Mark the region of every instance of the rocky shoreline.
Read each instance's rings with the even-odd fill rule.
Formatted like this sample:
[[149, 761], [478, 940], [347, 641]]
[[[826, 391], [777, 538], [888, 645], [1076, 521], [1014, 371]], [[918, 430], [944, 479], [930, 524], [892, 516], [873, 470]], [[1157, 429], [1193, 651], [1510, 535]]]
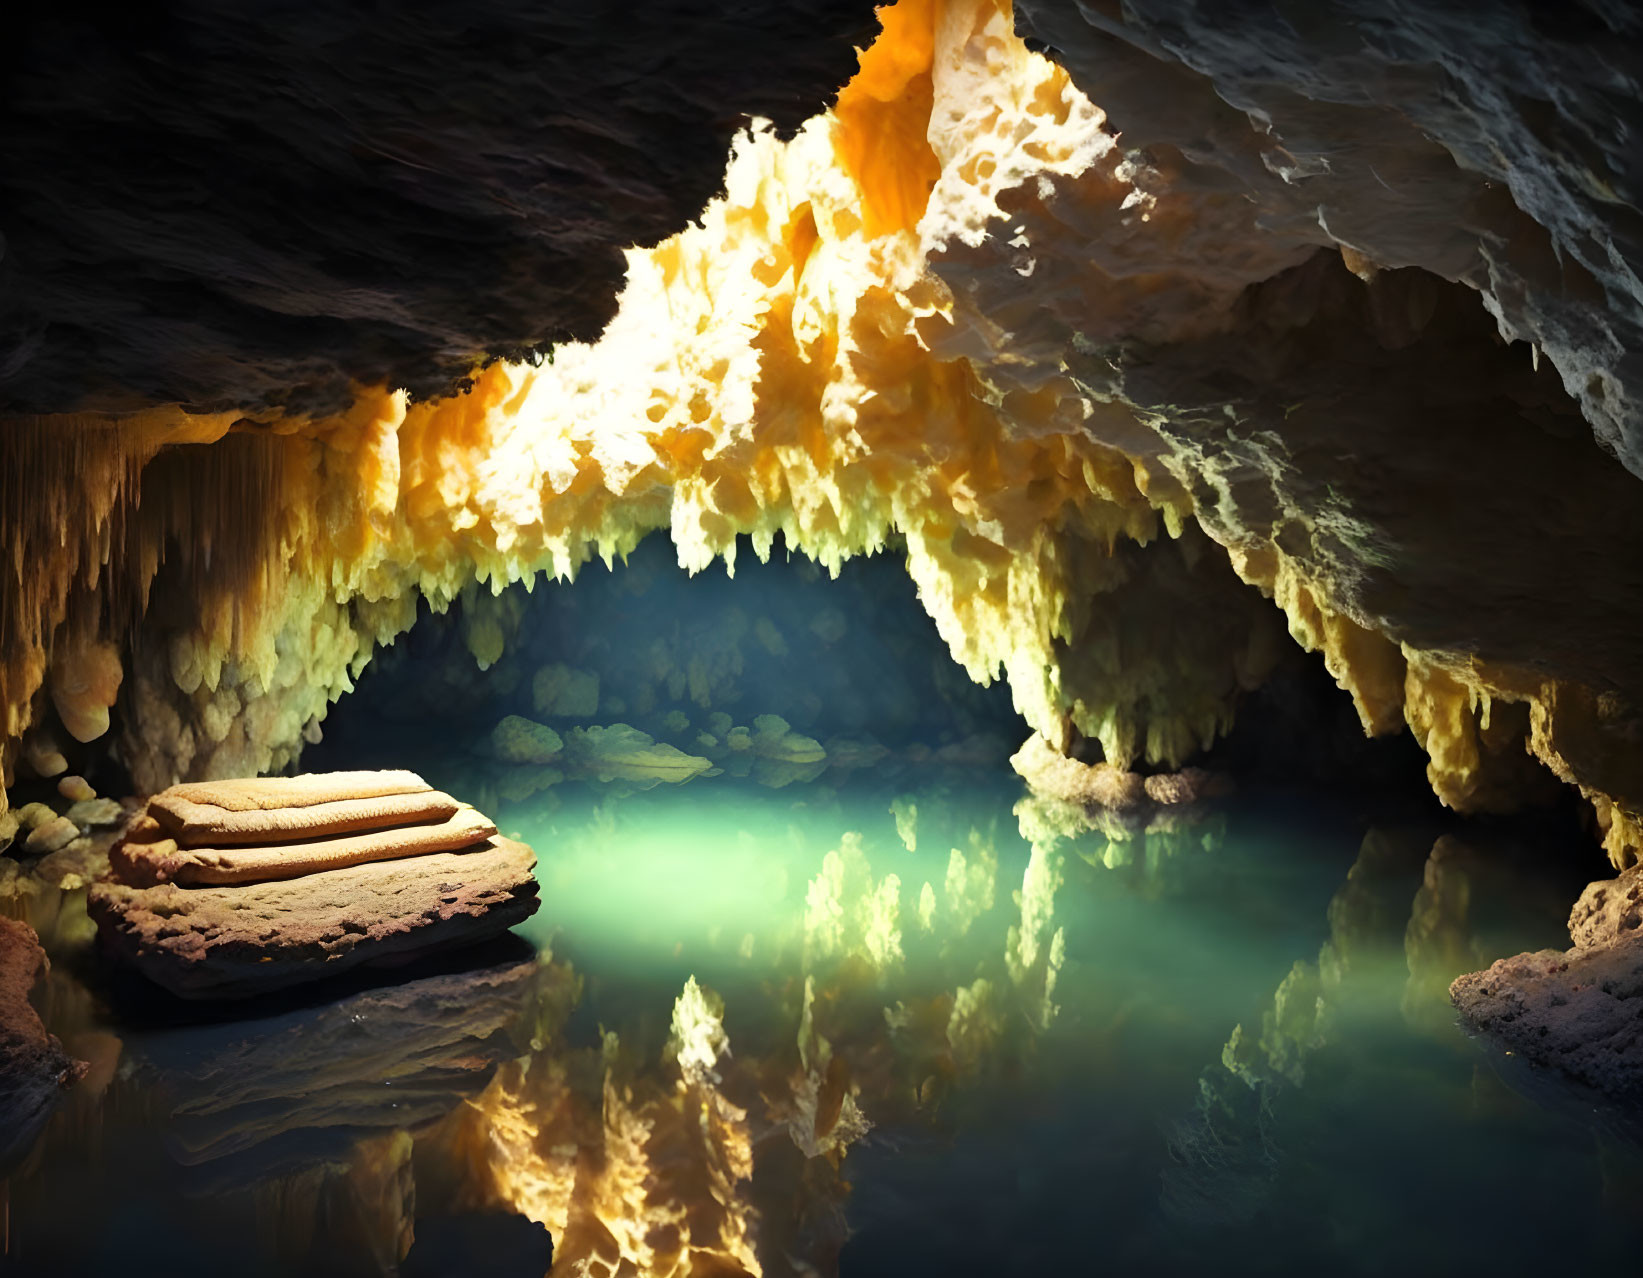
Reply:
[[1451, 985], [1450, 996], [1464, 1024], [1532, 1064], [1551, 1071], [1616, 1103], [1633, 1106], [1643, 1101], [1643, 867], [1633, 866], [1615, 879], [1591, 883], [1573, 907], [1568, 925], [1573, 947], [1566, 951], [1544, 950], [1499, 960], [1483, 971], [1462, 975]]

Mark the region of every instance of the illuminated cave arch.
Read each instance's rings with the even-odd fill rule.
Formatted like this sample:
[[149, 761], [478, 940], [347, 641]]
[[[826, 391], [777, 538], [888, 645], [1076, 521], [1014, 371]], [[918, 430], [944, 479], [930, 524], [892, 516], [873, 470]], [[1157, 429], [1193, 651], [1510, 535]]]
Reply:
[[[1311, 340], [1368, 389], [1454, 295], [1352, 250], [1342, 268], [1322, 227], [1266, 235], [1241, 195], [1196, 189], [1179, 154], [1127, 152], [1064, 70], [1026, 48], [999, 0], [901, 0], [836, 105], [785, 141], [755, 128], [733, 147], [723, 198], [662, 245], [632, 251], [616, 317], [598, 343], [563, 345], [549, 365], [490, 363], [463, 394], [411, 403], [403, 392], [367, 388], [335, 419], [153, 411], [122, 420], [24, 423], [7, 441], [36, 479], [6, 494], [7, 526], [17, 526], [16, 602], [6, 619], [7, 769], [49, 698], [63, 726], [94, 736], [124, 672], [125, 751], [144, 789], [176, 776], [282, 767], [378, 645], [409, 626], [418, 593], [440, 608], [474, 581], [496, 587], [627, 553], [645, 534], [666, 528], [686, 569], [733, 558], [739, 535], [764, 553], [778, 536], [827, 567], [902, 538], [909, 572], [955, 658], [978, 680], [1004, 675], [1027, 722], [1058, 744], [1075, 728], [1116, 761], [1178, 762], [1226, 729], [1232, 690], [1258, 681], [1274, 614], [1177, 589], [1192, 621], [1162, 628], [1143, 662], [1102, 660], [1103, 609], [1136, 575], [1123, 547], [1181, 535], [1195, 520], [1243, 579], [1277, 601], [1301, 645], [1321, 651], [1371, 732], [1412, 726], [1430, 754], [1433, 787], [1456, 807], [1498, 806], [1523, 747], [1594, 799], [1618, 863], [1640, 843], [1626, 697], [1614, 658], [1433, 632], [1432, 643], [1381, 583], [1389, 552], [1374, 515], [1335, 498], [1358, 462], [1329, 431], [1329, 415], [1355, 422], [1353, 403], [1278, 402], [1260, 377]], [[1492, 356], [1472, 360], [1530, 426], [1563, 432], [1570, 415], [1543, 383]], [[1563, 468], [1607, 510], [1624, 472], [1577, 448]], [[1368, 312], [1368, 331], [1332, 335], [1311, 315]], [[1329, 447], [1303, 466], [1294, 422], [1313, 422]], [[1625, 597], [1639, 566], [1607, 555]]]

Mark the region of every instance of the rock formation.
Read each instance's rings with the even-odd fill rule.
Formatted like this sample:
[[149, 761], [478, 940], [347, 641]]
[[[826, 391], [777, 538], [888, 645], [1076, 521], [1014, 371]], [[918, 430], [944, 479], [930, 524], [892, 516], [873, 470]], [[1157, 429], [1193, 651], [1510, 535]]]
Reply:
[[626, 246], [659, 241], [698, 212], [721, 180], [725, 147], [745, 116], [767, 117], [789, 130], [831, 98], [873, 32], [870, 5], [823, 0], [731, 11], [653, 1], [622, 11], [489, 0], [456, 11], [419, 3], [388, 22], [318, 4], [234, 12], [189, 0], [149, 23], [109, 11], [36, 9], [19, 19], [3, 54], [7, 102], [0, 147], [12, 159], [0, 183], [8, 267], [0, 288], [0, 411], [59, 412], [170, 401], [212, 405], [345, 402], [350, 386], [388, 379], [432, 395], [465, 377], [477, 358], [595, 334], [610, 314]]
[[240, 997], [331, 976], [363, 964], [391, 962], [492, 938], [530, 916], [538, 904], [531, 849], [497, 835], [495, 825], [407, 772], [325, 774], [178, 786], [157, 795], [111, 855], [111, 876], [93, 887], [88, 903], [107, 951], [174, 993], [187, 998]]
[[1573, 948], [1563, 952], [1547, 950], [1499, 960], [1485, 970], [1461, 976], [1451, 986], [1450, 995], [1464, 1022], [1528, 1061], [1610, 1101], [1633, 1107], [1643, 1100], [1643, 867], [1633, 866], [1616, 879], [1592, 883], [1575, 904], [1568, 923]]
[[[221, 255], [191, 252], [192, 178], [163, 199], [165, 245], [117, 253], [108, 238], [131, 214], [90, 215], [44, 156], [8, 181], [24, 198], [13, 250], [27, 279], [64, 279], [10, 316], [5, 361], [19, 408], [64, 411], [0, 428], [0, 534], [13, 549], [0, 616], [5, 771], [57, 768], [53, 741], [118, 741], [140, 789], [289, 765], [379, 646], [410, 626], [419, 595], [435, 607], [619, 556], [664, 529], [689, 570], [783, 543], [823, 565], [894, 547], [957, 662], [977, 681], [1006, 677], [1021, 715], [1049, 742], [1087, 738], [1113, 767], [1180, 765], [1214, 743], [1270, 669], [1282, 632], [1322, 656], [1371, 734], [1410, 731], [1428, 754], [1433, 792], [1459, 811], [1511, 811], [1559, 780], [1587, 797], [1617, 868], [1643, 849], [1643, 582], [1635, 154], [1639, 28], [1630, 12], [1555, 21], [1536, 7], [1437, 5], [1428, 13], [1368, 0], [1295, 24], [1280, 5], [1245, 6], [1232, 33], [1191, 0], [1094, 7], [1023, 3], [1028, 45], [1007, 0], [898, 0], [841, 91], [787, 136], [757, 122], [732, 141], [722, 194], [681, 209], [632, 180], [635, 129], [660, 101], [700, 104], [694, 74], [725, 62], [712, 25], [660, 25], [699, 56], [690, 84], [619, 73], [584, 150], [560, 138], [520, 160], [514, 112], [560, 107], [553, 76], [483, 77], [464, 127], [382, 109], [382, 53], [361, 54], [359, 112], [298, 130], [347, 214], [306, 230], [300, 263], [269, 259], [269, 219], [283, 203], [234, 200], [248, 221]], [[257, 69], [219, 108], [259, 102], [270, 84], [337, 85], [332, 69], [298, 65], [289, 33], [264, 49], [227, 18], [227, 65]], [[509, 23], [598, 90], [607, 61], [575, 56], [582, 30], [496, 4], [475, 29], [492, 50]], [[809, 6], [752, 24], [809, 91], [839, 42], [796, 53], [816, 28]], [[176, 119], [166, 77], [142, 62], [120, 96], [145, 118]], [[474, 609], [469, 647], [488, 668], [506, 645], [502, 606]], [[474, 268], [450, 320], [406, 279], [439, 279], [465, 260]], [[634, 243], [614, 310], [587, 301], [617, 242]], [[513, 245], [513, 217], [555, 233], [469, 260], [457, 244]], [[54, 77], [32, 72], [20, 101], [53, 119]], [[577, 230], [598, 206], [631, 221], [620, 237]], [[383, 238], [354, 215], [372, 176], [370, 210], [394, 213]], [[208, 277], [212, 305], [176, 314]], [[734, 101], [767, 101], [738, 70]], [[411, 70], [448, 89], [450, 65]], [[90, 403], [47, 392], [89, 384]]]
[[31, 927], [0, 915], [0, 1179], [25, 1156], [54, 1109], [63, 1089], [83, 1075], [88, 1066], [69, 1057], [55, 1037], [47, 1033], [29, 1000], [30, 991], [47, 967], [47, 959]]

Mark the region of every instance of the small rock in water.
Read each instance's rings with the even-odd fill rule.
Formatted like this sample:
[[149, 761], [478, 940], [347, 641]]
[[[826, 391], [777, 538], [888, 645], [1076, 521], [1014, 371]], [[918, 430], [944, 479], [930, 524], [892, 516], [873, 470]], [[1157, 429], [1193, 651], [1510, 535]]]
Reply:
[[73, 803], [64, 815], [83, 830], [116, 825], [122, 820], [125, 810], [119, 802], [111, 798], [93, 798]]
[[62, 848], [79, 836], [80, 831], [73, 821], [65, 817], [54, 817], [31, 830], [23, 845], [24, 854], [38, 856], [54, 852]]
[[61, 778], [57, 783], [58, 794], [72, 802], [88, 801], [96, 798], [96, 792], [84, 778], [77, 775], [69, 775]]

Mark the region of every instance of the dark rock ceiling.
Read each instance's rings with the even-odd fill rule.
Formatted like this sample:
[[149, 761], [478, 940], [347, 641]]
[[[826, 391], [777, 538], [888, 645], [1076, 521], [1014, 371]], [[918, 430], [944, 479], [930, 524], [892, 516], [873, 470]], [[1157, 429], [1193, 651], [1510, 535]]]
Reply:
[[720, 186], [730, 137], [754, 115], [790, 128], [828, 103], [877, 27], [867, 0], [645, 0], [619, 5], [523, 0], [341, 5], [302, 0], [185, 0], [109, 5], [68, 0], [9, 15], [0, 57], [0, 413], [114, 409], [173, 399], [200, 406], [338, 406], [350, 380], [399, 383], [423, 395], [443, 390], [481, 354], [515, 354], [568, 338], [594, 338], [614, 310], [626, 245], [653, 243], [681, 228]]

